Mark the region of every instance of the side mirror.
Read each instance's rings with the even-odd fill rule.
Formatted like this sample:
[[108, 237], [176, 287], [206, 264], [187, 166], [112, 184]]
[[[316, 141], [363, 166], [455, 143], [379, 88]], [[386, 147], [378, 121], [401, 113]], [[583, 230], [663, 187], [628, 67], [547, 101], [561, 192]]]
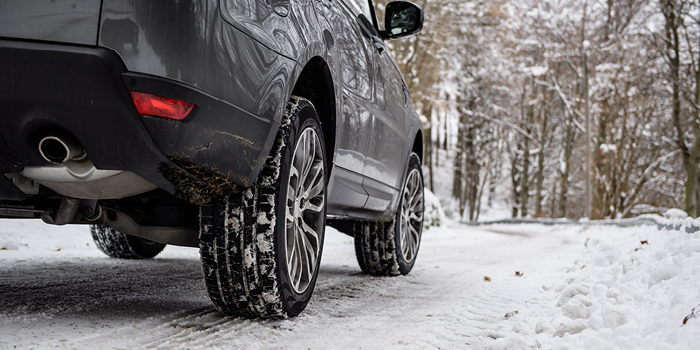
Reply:
[[404, 1], [394, 1], [386, 4], [385, 19], [386, 37], [390, 39], [394, 39], [408, 36], [416, 34], [420, 32], [423, 26], [424, 14], [422, 8], [410, 2]]

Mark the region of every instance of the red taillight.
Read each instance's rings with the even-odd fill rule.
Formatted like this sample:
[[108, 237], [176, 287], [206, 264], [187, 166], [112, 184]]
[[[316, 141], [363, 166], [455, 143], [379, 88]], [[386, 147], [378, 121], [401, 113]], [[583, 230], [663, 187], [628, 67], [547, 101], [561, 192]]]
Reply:
[[186, 118], [192, 110], [194, 106], [194, 104], [184, 101], [160, 96], [138, 92], [130, 92], [131, 96], [139, 114], [144, 115], [160, 117], [176, 120], [182, 120]]

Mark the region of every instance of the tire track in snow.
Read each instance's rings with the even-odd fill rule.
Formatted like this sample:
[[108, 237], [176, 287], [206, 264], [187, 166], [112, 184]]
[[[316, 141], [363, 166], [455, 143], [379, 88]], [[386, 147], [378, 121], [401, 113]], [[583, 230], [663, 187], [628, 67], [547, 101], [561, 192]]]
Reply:
[[[238, 333], [244, 333], [257, 326], [255, 321], [232, 317], [226, 317], [212, 307], [175, 313], [170, 316], [162, 316], [157, 319], [148, 321], [138, 325], [131, 325], [121, 328], [118, 332], [134, 333], [134, 328], [139, 328], [145, 331], [137, 333], [137, 336], [124, 343], [120, 344], [117, 349], [205, 349], [213, 346], [225, 344], [224, 340]], [[90, 340], [94, 342], [99, 342], [99, 338]]]
[[150, 349], [189, 349], [206, 348], [226, 337], [221, 335], [243, 332], [255, 326], [255, 324], [249, 321], [230, 317], [222, 317], [218, 311], [212, 309], [212, 311], [206, 314], [196, 318], [186, 318], [174, 320], [165, 325], [161, 326], [165, 328], [165, 332], [173, 332], [174, 334], [154, 340], [143, 345], [143, 348]]

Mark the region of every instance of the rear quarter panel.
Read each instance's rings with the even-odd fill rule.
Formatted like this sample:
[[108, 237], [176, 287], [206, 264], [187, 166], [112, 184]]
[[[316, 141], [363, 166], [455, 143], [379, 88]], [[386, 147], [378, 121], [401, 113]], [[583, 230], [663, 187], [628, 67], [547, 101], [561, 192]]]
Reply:
[[45, 0], [5, 0], [0, 2], [0, 37], [49, 41], [88, 45], [96, 45], [97, 39], [101, 0], [71, 0], [67, 1]]
[[155, 1], [105, 0], [103, 7], [99, 44], [117, 51], [130, 71], [149, 74], [178, 80], [196, 87], [264, 119], [279, 121], [289, 93], [288, 85], [296, 66], [295, 61], [262, 44], [231, 25], [222, 18], [218, 2], [205, 0]]

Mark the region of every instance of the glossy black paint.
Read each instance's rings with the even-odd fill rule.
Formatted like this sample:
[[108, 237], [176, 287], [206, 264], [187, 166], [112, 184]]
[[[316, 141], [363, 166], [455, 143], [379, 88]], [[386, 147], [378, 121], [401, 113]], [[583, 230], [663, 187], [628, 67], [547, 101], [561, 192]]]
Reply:
[[[73, 79], [67, 78], [77, 67], [52, 73], [31, 65], [23, 65], [8, 58], [2, 69], [24, 67], [10, 74], [31, 80], [24, 91], [41, 84], [52, 90], [43, 92], [50, 101], [62, 95], [76, 103], [53, 110], [48, 102], [40, 114], [27, 108], [19, 116], [3, 111], [0, 115], [5, 131], [0, 131], [5, 147], [0, 144], [0, 170], [17, 172], [22, 166], [45, 164], [29, 141], [42, 126], [57, 126], [68, 130], [81, 140], [98, 168], [131, 170], [168, 192], [195, 203], [181, 188], [193, 181], [212, 187], [225, 185], [248, 186], [256, 176], [276, 134], [285, 104], [293, 92], [309, 99], [315, 104], [326, 136], [331, 175], [329, 181], [328, 215], [337, 218], [389, 219], [395, 213], [409, 154], [420, 140], [421, 125], [395, 62], [383, 42], [387, 36], [376, 24], [370, 2], [350, 0], [196, 0], [164, 1], [103, 0], [98, 12], [77, 22], [84, 33], [73, 38], [57, 39], [20, 24], [11, 29], [0, 22], [0, 37], [7, 37], [38, 52], [49, 46], [59, 55], [61, 51], [72, 53], [78, 46], [66, 44], [89, 45], [83, 49], [110, 52], [105, 77], [78, 75]], [[128, 97], [128, 91], [146, 92], [196, 103], [194, 113], [182, 122], [138, 115]], [[65, 15], [67, 2], [60, 6], [48, 7], [22, 15], [36, 22], [41, 15], [56, 26], [77, 13]], [[77, 91], [93, 85], [113, 90], [106, 113], [86, 101], [89, 93]], [[117, 143], [127, 141], [145, 155], [125, 161], [126, 152], [115, 147], [98, 146], [98, 139]], [[98, 129], [105, 129], [102, 119], [129, 122], [109, 129], [130, 131], [110, 137]], [[27, 97], [11, 94], [1, 99], [14, 103]], [[0, 19], [4, 9], [20, 11], [0, 0]], [[75, 3], [94, 7], [98, 0], [83, 0]], [[12, 90], [5, 80], [0, 81], [0, 91]], [[63, 42], [58, 45], [16, 39]], [[397, 35], [415, 34], [420, 26]], [[185, 174], [186, 180], [177, 179], [174, 174]], [[414, 8], [402, 3], [396, 9]], [[201, 195], [221, 195], [214, 190]]]

